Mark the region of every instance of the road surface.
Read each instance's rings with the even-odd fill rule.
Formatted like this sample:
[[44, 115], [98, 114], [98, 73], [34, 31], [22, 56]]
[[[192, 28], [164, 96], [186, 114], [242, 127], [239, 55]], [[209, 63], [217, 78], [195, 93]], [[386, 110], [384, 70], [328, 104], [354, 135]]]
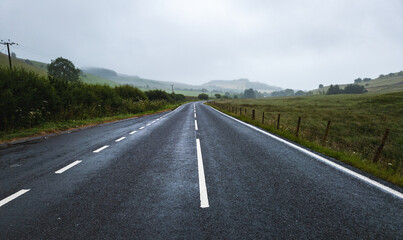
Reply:
[[358, 171], [322, 157], [235, 120], [199, 102], [184, 105], [173, 111], [103, 125], [61, 135], [24, 143], [0, 150], [0, 239], [256, 239], [403, 239], [403, 200], [400, 188], [363, 175]]

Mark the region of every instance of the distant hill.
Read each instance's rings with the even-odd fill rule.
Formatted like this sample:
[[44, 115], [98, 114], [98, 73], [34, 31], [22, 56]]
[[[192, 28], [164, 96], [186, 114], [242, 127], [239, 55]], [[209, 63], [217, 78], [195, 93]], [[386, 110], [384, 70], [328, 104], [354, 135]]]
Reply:
[[[365, 87], [368, 91], [368, 93], [386, 93], [399, 92], [403, 91], [403, 71], [396, 73], [392, 73], [385, 75], [380, 75], [379, 77], [368, 82], [363, 82], [357, 84]], [[325, 86], [324, 88], [311, 90], [313, 94], [320, 94], [320, 92], [324, 92], [326, 93], [329, 88], [329, 86]], [[335, 85], [339, 85], [342, 89], [346, 87], [348, 84], [332, 84]], [[352, 83], [348, 83], [353, 85], [354, 81], [353, 80]]]
[[[40, 62], [32, 60], [16, 58], [12, 58], [12, 66], [15, 67], [20, 67], [25, 69], [29, 71], [32, 71], [40, 75], [47, 77], [47, 63]], [[115, 86], [119, 84], [115, 82], [105, 78], [99, 77], [89, 73], [82, 73], [80, 76], [80, 80], [86, 83], [95, 84], [104, 84], [112, 86]], [[8, 56], [4, 54], [0, 53], [0, 66], [4, 66], [9, 67], [9, 65]]]
[[235, 80], [214, 80], [209, 82], [202, 85], [202, 87], [209, 89], [209, 88], [216, 89], [223, 89], [228, 90], [226, 89], [242, 91], [246, 89], [252, 88], [261, 92], [270, 92], [275, 91], [282, 90], [281, 88], [273, 86], [258, 82], [252, 82], [248, 79], [239, 79]]
[[[171, 91], [173, 84], [175, 93], [181, 93], [188, 96], [196, 96], [200, 93], [206, 91], [211, 93], [218, 92], [242, 93], [246, 89], [252, 88], [261, 92], [269, 92], [281, 90], [281, 88], [272, 86], [262, 83], [256, 82], [252, 82], [247, 79], [227, 80], [216, 80], [200, 85], [193, 85], [171, 81], [161, 81], [142, 78], [138, 76], [132, 76], [120, 74], [113, 70], [102, 68], [90, 67], [92, 68], [84, 68], [80, 69], [82, 72], [79, 78], [84, 82], [94, 84], [106, 84], [112, 86], [127, 84], [137, 87], [143, 90], [162, 89], [162, 90]], [[40, 62], [26, 59], [13, 58], [12, 61], [13, 67], [21, 67], [27, 70], [32, 71], [44, 76], [47, 76], [47, 63]], [[0, 53], [0, 66], [8, 66], [8, 56], [4, 54]]]
[[144, 90], [153, 89], [160, 89], [170, 91], [171, 89], [171, 85], [174, 85], [175, 91], [200, 92], [204, 89], [210, 91], [214, 91], [231, 92], [238, 93], [242, 92], [246, 89], [252, 88], [261, 92], [270, 92], [278, 90], [281, 90], [281, 88], [272, 86], [262, 83], [256, 82], [252, 82], [247, 79], [227, 80], [216, 80], [200, 85], [193, 85], [175, 82], [146, 79], [136, 76], [131, 76], [119, 74], [112, 70], [107, 69], [103, 68], [85, 68], [82, 70], [86, 73], [91, 73], [91, 74], [109, 79], [120, 84], [127, 84], [132, 85]]

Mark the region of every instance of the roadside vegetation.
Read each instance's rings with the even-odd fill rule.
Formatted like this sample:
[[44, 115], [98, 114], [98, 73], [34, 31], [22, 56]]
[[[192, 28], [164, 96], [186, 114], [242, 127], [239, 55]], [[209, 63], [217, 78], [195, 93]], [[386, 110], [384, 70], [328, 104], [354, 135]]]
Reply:
[[128, 117], [142, 113], [153, 112], [173, 108], [186, 100], [182, 94], [171, 94], [158, 90], [144, 92], [134, 87], [126, 85], [113, 87], [96, 84], [87, 84], [77, 80], [69, 81], [54, 77], [47, 77], [37, 73], [19, 68], [9, 69], [5, 67], [0, 67], [0, 140], [4, 141], [13, 137], [46, 131], [46, 125], [53, 132], [58, 125], [62, 129], [93, 123], [97, 119], [101, 122]]
[[[245, 99], [221, 100], [208, 103], [213, 106], [233, 116], [291, 140], [319, 152], [335, 158], [369, 173], [403, 187], [403, 92], [385, 94], [335, 95], [319, 95], [299, 97], [289, 97], [262, 99]], [[378, 148], [386, 129], [391, 129], [379, 161], [373, 162], [374, 155]], [[323, 141], [328, 121], [331, 121], [329, 134], [325, 143]], [[298, 137], [296, 137], [297, 121], [301, 116], [301, 123]], [[280, 114], [280, 122], [279, 129], [277, 129], [278, 114]], [[252, 120], [252, 112], [255, 108], [255, 120]], [[263, 111], [264, 115], [264, 123], [262, 123]], [[243, 111], [240, 116], [240, 107]]]

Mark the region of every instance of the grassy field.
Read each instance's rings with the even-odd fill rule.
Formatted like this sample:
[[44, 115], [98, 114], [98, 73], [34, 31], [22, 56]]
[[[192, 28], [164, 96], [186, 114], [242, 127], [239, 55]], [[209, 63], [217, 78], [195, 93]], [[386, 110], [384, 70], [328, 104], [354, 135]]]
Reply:
[[[378, 78], [374, 79], [368, 82], [364, 82], [357, 84], [363, 86], [367, 89], [369, 94], [374, 93], [384, 93], [399, 92], [403, 92], [403, 76], [384, 76], [386, 77]], [[325, 88], [312, 90], [313, 94], [319, 94], [319, 92], [323, 91], [326, 93], [329, 88], [329, 86], [328, 86], [323, 87]], [[347, 86], [347, 84], [337, 84], [342, 88], [343, 88]], [[338, 83], [334, 84], [335, 85]]]
[[[245, 99], [217, 101], [215, 106], [220, 109], [224, 106], [230, 106], [229, 114], [234, 106], [238, 112], [232, 115], [261, 127], [340, 160], [403, 187], [403, 92], [397, 93], [379, 94], [345, 95], [319, 95], [300, 97], [290, 97], [263, 99]], [[391, 129], [380, 159], [378, 163], [373, 163], [372, 160], [381, 140], [386, 128]], [[328, 120], [331, 121], [330, 132], [324, 148], [322, 142]], [[299, 137], [295, 137], [298, 117], [302, 118]], [[252, 109], [256, 110], [256, 121], [251, 121]], [[278, 114], [281, 114], [279, 131], [276, 127]], [[265, 112], [265, 121], [262, 125], [262, 112]], [[243, 108], [241, 117], [239, 114], [239, 108]], [[243, 112], [247, 108], [247, 113]]]

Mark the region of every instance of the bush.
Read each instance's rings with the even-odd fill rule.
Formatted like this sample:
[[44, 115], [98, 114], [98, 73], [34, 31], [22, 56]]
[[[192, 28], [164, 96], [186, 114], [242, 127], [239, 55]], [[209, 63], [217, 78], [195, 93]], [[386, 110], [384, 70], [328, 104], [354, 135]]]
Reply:
[[79, 81], [74, 82], [52, 77], [46, 78], [32, 72], [28, 72], [23, 69], [15, 69], [11, 70], [4, 67], [0, 67], [0, 131], [7, 131], [15, 129], [28, 128], [50, 121], [63, 121], [73, 119], [82, 119], [98, 117], [105, 117], [123, 114], [133, 114], [145, 111], [161, 109], [169, 101], [183, 101], [185, 97], [181, 94], [169, 95], [165, 92], [161, 91], [154, 91], [150, 93], [151, 99], [147, 99], [146, 94], [138, 89], [127, 85], [113, 88], [106, 85], [96, 85], [86, 84]]
[[203, 100], [208, 100], [208, 95], [204, 93], [198, 95], [198, 99]]

